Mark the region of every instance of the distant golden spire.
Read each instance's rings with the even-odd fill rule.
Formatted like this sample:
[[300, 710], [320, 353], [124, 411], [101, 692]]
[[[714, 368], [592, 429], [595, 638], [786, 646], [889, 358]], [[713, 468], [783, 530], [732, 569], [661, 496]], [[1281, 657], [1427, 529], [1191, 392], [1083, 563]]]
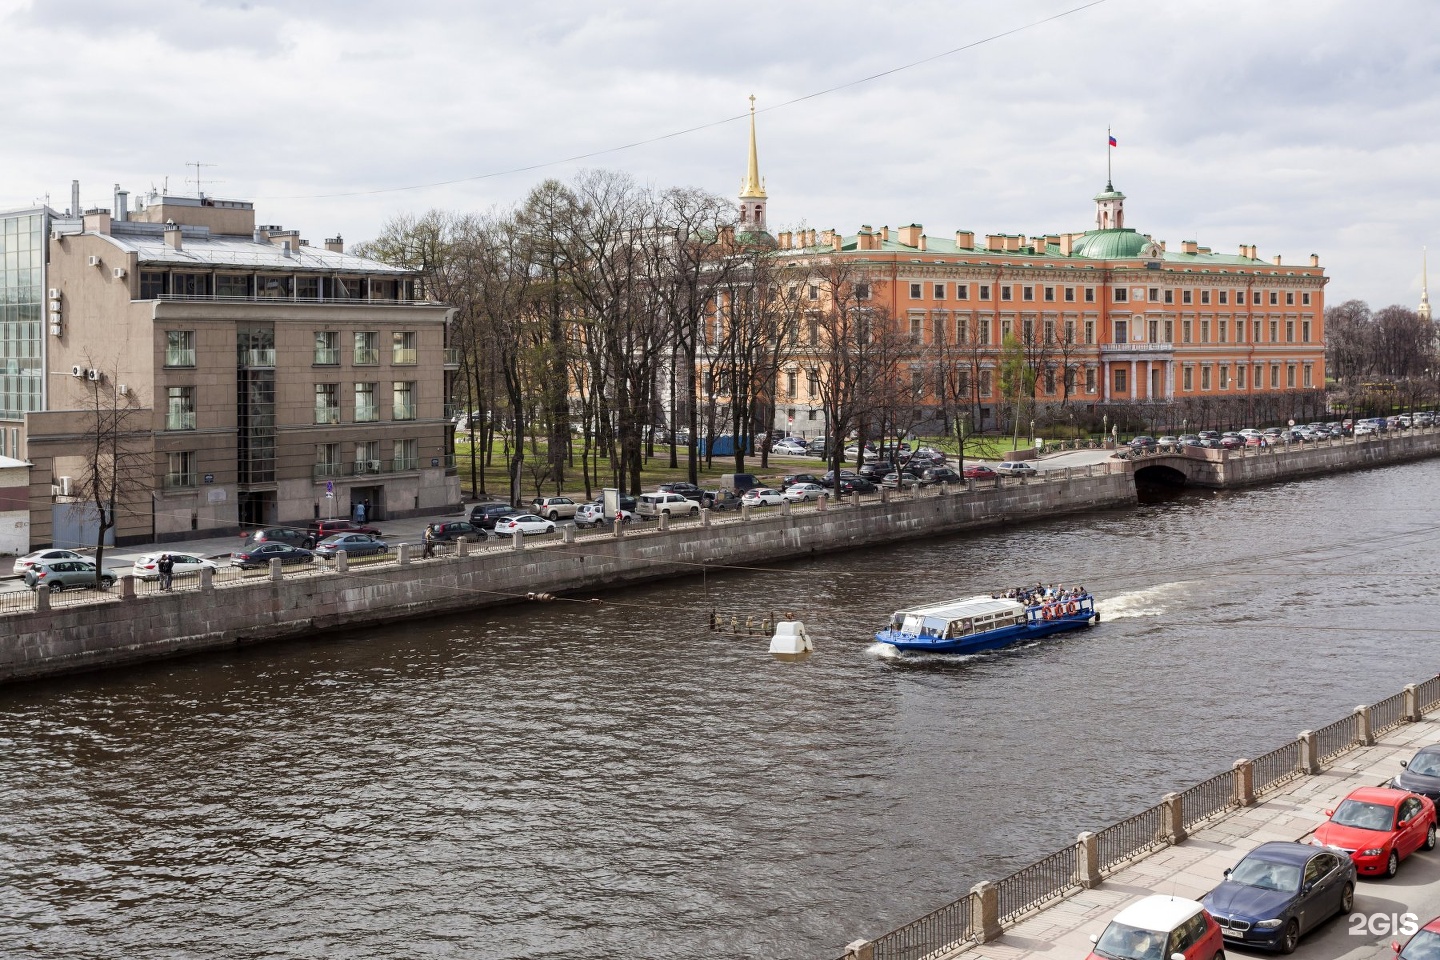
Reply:
[[763, 181], [759, 175], [757, 146], [755, 122], [755, 97], [753, 93], [749, 98], [750, 102], [750, 129], [748, 167], [746, 177], [742, 184], [741, 191], [739, 195], [741, 199], [767, 199]]

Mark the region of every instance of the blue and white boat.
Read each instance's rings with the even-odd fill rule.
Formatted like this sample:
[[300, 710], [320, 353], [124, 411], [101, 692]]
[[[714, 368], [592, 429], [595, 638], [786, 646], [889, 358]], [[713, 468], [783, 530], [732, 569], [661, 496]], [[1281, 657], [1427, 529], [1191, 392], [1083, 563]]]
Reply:
[[904, 651], [969, 654], [1002, 648], [1017, 643], [1087, 626], [1100, 621], [1093, 596], [1083, 593], [1061, 599], [1043, 600], [1027, 603], [1017, 599], [983, 596], [957, 599], [942, 603], [895, 611], [888, 628], [875, 634], [878, 641]]

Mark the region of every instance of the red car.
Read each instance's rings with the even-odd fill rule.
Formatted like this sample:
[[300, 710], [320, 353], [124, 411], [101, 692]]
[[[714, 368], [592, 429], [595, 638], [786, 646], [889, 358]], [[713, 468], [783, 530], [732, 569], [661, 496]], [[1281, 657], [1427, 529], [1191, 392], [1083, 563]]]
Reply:
[[1411, 915], [1402, 915], [1399, 922], [1400, 928], [1394, 931], [1402, 936], [1413, 931], [1414, 935], [1402, 947], [1399, 941], [1392, 941], [1391, 946], [1397, 955], [1396, 960], [1431, 960], [1440, 955], [1440, 916], [1432, 920], [1417, 931]]
[[1362, 876], [1394, 877], [1401, 860], [1418, 849], [1432, 850], [1436, 845], [1437, 818], [1435, 804], [1426, 797], [1403, 790], [1375, 787], [1357, 789], [1351, 793], [1332, 811], [1326, 811], [1329, 820], [1317, 828], [1311, 843], [1337, 848], [1348, 853]]
[[997, 477], [997, 473], [991, 468], [982, 464], [974, 464], [964, 468], [963, 475], [964, 479], [993, 479]]
[[1094, 946], [1086, 960], [1168, 960], [1177, 956], [1189, 960], [1224, 960], [1224, 943], [1220, 928], [1208, 912], [1196, 901], [1165, 895], [1152, 895], [1135, 902], [1118, 913], [1102, 933], [1090, 937]]

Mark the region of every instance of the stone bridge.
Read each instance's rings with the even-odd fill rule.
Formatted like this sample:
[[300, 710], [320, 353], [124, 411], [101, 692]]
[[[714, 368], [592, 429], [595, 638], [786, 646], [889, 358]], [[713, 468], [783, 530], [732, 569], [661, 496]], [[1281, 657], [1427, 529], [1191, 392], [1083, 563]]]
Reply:
[[1386, 464], [1440, 455], [1440, 427], [1376, 436], [1339, 439], [1312, 443], [1228, 451], [1197, 447], [1184, 447], [1171, 451], [1158, 451], [1124, 461], [1137, 483], [1227, 488]]

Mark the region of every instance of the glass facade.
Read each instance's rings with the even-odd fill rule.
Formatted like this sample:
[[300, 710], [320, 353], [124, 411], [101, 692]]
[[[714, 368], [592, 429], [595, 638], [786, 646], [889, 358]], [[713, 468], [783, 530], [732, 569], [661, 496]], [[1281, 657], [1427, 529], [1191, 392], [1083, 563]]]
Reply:
[[20, 419], [27, 411], [40, 411], [43, 407], [43, 367], [45, 307], [44, 270], [47, 218], [42, 211], [0, 216], [0, 419]]

